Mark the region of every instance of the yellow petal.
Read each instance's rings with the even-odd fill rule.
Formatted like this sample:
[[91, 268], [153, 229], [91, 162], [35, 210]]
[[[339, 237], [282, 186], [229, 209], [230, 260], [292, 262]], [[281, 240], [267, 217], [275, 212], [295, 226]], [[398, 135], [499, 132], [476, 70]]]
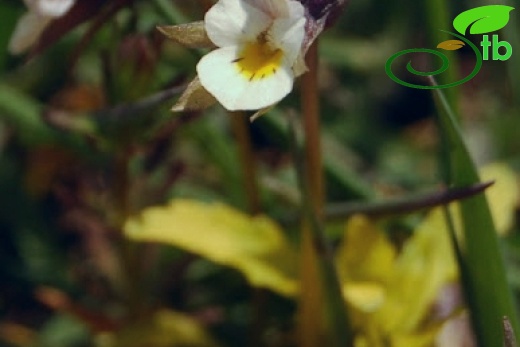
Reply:
[[409, 334], [398, 334], [390, 337], [390, 341], [391, 341], [389, 345], [393, 347], [431, 347], [434, 339], [437, 333], [437, 329], [432, 329], [423, 333]]
[[339, 248], [337, 258], [337, 267], [343, 280], [352, 281], [374, 281], [383, 282], [392, 276], [393, 270], [393, 264], [395, 257], [395, 250], [392, 244], [388, 240], [383, 232], [379, 229], [364, 216], [358, 215], [352, 217], [347, 224], [343, 241]]
[[353, 306], [363, 312], [368, 312], [366, 313], [374, 312], [384, 303], [385, 297], [385, 290], [382, 285], [374, 282], [354, 282], [352, 283], [346, 283], [343, 287], [343, 294], [346, 300]]
[[381, 323], [385, 325], [388, 331], [413, 331], [425, 317], [443, 285], [455, 279], [457, 275], [457, 267], [452, 248], [442, 209], [438, 208], [431, 211], [415, 231], [413, 236], [405, 243], [401, 254], [398, 258], [395, 267], [395, 273], [390, 284], [387, 286], [388, 298], [378, 317]]
[[495, 184], [486, 190], [486, 194], [497, 232], [501, 235], [505, 235], [512, 227], [514, 223], [515, 213], [515, 209], [519, 201], [519, 188], [516, 176], [513, 170], [506, 165], [501, 163], [495, 163], [483, 167], [480, 171], [481, 179], [484, 181], [494, 180]]
[[252, 285], [268, 288], [283, 295], [295, 295], [297, 291], [295, 254], [277, 224], [265, 216], [251, 217], [239, 211], [220, 203], [205, 203], [197, 201], [184, 199], [178, 199], [163, 207], [154, 207], [147, 209], [138, 217], [130, 219], [125, 226], [126, 235], [131, 239], [137, 241], [148, 241], [169, 244], [199, 255], [217, 263], [232, 267], [242, 272]]

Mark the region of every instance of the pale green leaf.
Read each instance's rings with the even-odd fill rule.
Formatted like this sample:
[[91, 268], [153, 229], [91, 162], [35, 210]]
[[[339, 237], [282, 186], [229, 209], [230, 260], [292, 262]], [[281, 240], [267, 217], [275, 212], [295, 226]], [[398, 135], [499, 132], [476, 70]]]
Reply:
[[457, 264], [453, 253], [448, 230], [446, 226], [442, 209], [438, 208], [431, 211], [420, 225], [415, 230], [413, 236], [406, 242], [401, 253], [396, 262], [394, 270], [395, 274], [388, 285], [388, 301], [381, 311], [379, 317], [389, 331], [413, 331], [427, 315], [430, 307], [438, 295], [442, 287], [457, 278]]
[[232, 267], [242, 272], [252, 285], [271, 289], [283, 295], [291, 296], [297, 293], [295, 252], [287, 241], [278, 225], [268, 217], [262, 216], [251, 217], [222, 203], [207, 203], [185, 199], [176, 199], [166, 206], [148, 208], [141, 215], [127, 221], [125, 228], [126, 236], [135, 241], [145, 241], [169, 244], [199, 255], [217, 263]]

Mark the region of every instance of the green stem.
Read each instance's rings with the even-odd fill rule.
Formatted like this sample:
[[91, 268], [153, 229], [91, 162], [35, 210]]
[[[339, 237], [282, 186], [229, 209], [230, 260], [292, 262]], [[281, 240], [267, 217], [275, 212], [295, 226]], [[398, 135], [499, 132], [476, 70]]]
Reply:
[[[452, 31], [452, 21], [449, 1], [445, 0], [429, 0], [429, 1], [424, 2], [427, 24], [428, 22], [428, 35], [430, 44], [434, 47], [441, 42], [446, 41], [446, 33], [441, 31], [442, 30]], [[459, 80], [458, 74], [459, 70], [459, 65], [456, 55], [452, 52], [448, 51], [443, 53], [447, 56], [450, 63], [450, 68], [443, 74], [439, 76], [440, 84], [447, 84]], [[450, 104], [456, 104], [456, 100], [458, 100], [458, 94], [457, 89], [451, 88], [446, 90], [446, 94]]]
[[[509, 71], [508, 75], [512, 86], [513, 92], [513, 97], [512, 99], [515, 106], [520, 106], [520, 55], [515, 53], [511, 57], [507, 62], [508, 71]], [[510, 17], [509, 23], [504, 27], [503, 31], [507, 39], [512, 46], [516, 49], [520, 46], [520, 24], [517, 17], [519, 13], [514, 13]], [[504, 3], [513, 7], [517, 7], [517, 2], [510, 0]], [[519, 10], [517, 9], [515, 12]]]

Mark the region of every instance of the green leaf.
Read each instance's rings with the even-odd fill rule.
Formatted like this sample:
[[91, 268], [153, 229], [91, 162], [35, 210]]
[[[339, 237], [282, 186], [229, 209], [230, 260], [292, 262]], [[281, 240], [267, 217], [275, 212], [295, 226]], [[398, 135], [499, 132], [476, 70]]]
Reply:
[[468, 28], [470, 28], [470, 34], [484, 34], [498, 30], [506, 26], [509, 20], [509, 12], [515, 8], [503, 5], [488, 5], [486, 6], [477, 7], [463, 12], [456, 17], [453, 22], [454, 28], [463, 35], [465, 35]]
[[71, 317], [61, 314], [57, 314], [47, 321], [41, 329], [38, 338], [37, 346], [48, 347], [62, 347], [88, 345], [89, 343], [89, 332], [86, 326], [81, 322]]
[[[457, 243], [459, 266], [475, 332], [479, 341], [479, 346], [502, 346], [502, 317], [508, 316], [515, 331], [518, 335], [518, 319], [512, 294], [507, 280], [504, 262], [500, 250], [497, 233], [492, 218], [491, 212], [485, 194], [480, 194], [460, 202], [460, 208], [462, 224], [463, 240]], [[445, 149], [447, 156], [445, 166], [447, 172], [446, 183], [455, 187], [462, 187], [480, 182], [479, 176], [463, 139], [461, 130], [454, 114], [441, 90], [435, 89], [436, 99], [439, 111], [440, 124], [445, 142]]]
[[41, 118], [42, 106], [34, 99], [11, 87], [3, 83], [0, 86], [0, 120], [4, 120], [10, 125], [16, 128], [20, 137], [25, 144], [33, 145], [52, 142], [58, 135], [56, 131], [48, 126]]
[[[43, 119], [42, 114], [44, 106], [31, 96], [5, 83], [0, 83], [0, 121], [15, 129], [16, 135], [20, 140], [23, 145], [30, 148], [40, 146], [43, 144], [48, 145], [54, 144], [69, 150], [77, 151], [88, 156], [92, 155], [92, 147], [86, 142], [84, 137], [78, 136], [78, 133], [60, 131], [47, 124]], [[77, 124], [90, 126], [87, 122]], [[78, 130], [92, 130], [85, 127]]]
[[[17, 21], [21, 15], [22, 9], [18, 4], [4, 1], [0, 6], [0, 13], [2, 13], [2, 24], [0, 27], [0, 47], [7, 47]], [[3, 49], [0, 53], [0, 71], [3, 72], [8, 58], [8, 53], [7, 49]]]
[[175, 199], [168, 206], [148, 208], [139, 216], [128, 221], [125, 226], [126, 236], [135, 241], [145, 241], [169, 244], [199, 255], [214, 262], [232, 267], [242, 272], [252, 285], [267, 288], [287, 296], [295, 295], [297, 291], [297, 284], [295, 264], [296, 260], [294, 251], [275, 222], [264, 216], [251, 217], [222, 203], [207, 203], [185, 199]]

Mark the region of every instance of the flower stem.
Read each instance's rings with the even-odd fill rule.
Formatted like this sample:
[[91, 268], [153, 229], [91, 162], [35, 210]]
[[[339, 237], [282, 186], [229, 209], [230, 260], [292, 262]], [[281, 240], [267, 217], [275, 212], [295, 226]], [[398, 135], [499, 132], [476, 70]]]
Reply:
[[[123, 233], [120, 234], [121, 239], [119, 247], [120, 260], [124, 283], [124, 299], [126, 302], [128, 310], [127, 314], [130, 320], [138, 317], [143, 308], [142, 306], [143, 298], [141, 291], [141, 274], [135, 270], [139, 268], [139, 258], [137, 254], [139, 247], [131, 241], [123, 237]], [[114, 166], [114, 192], [115, 204], [117, 211], [116, 222], [115, 222], [117, 230], [123, 230], [123, 226], [130, 213], [131, 209], [129, 197], [130, 180], [129, 173], [129, 164], [130, 158], [128, 150], [122, 146], [116, 155]]]
[[[304, 204], [304, 220], [302, 240], [302, 281], [300, 311], [301, 346], [306, 347], [319, 345], [321, 339], [320, 318], [322, 313], [326, 313], [328, 326], [330, 334], [329, 346], [340, 347], [351, 346], [352, 335], [350, 329], [339, 280], [335, 266], [333, 254], [323, 229], [324, 184], [321, 149], [318, 86], [318, 48], [316, 40], [307, 53], [306, 61], [309, 71], [302, 76], [302, 87], [301, 91], [303, 120], [305, 137], [305, 166], [299, 176]], [[324, 310], [321, 301], [326, 305]]]
[[324, 201], [324, 186], [322, 162], [319, 111], [318, 86], [318, 76], [317, 71], [318, 65], [317, 40], [309, 49], [307, 53], [306, 60], [309, 71], [302, 76], [301, 96], [302, 104], [302, 111], [305, 135], [305, 153], [306, 165], [305, 170], [307, 174], [307, 183], [311, 200], [312, 207], [319, 219], [321, 219]]
[[238, 152], [242, 175], [243, 182], [242, 182], [248, 209], [251, 214], [257, 214], [261, 211], [256, 172], [256, 166], [253, 153], [248, 125], [249, 123], [244, 112], [230, 112], [232, 126], [238, 145]]
[[[251, 138], [249, 130], [249, 122], [245, 112], [230, 112], [231, 122], [233, 132], [236, 138], [240, 165], [241, 167], [243, 191], [245, 192], [245, 197], [246, 203], [249, 213], [254, 215], [261, 212], [261, 208], [256, 171], [256, 164], [251, 142]], [[266, 290], [259, 288], [252, 288], [252, 311], [253, 315], [249, 335], [249, 346], [254, 347], [258, 347], [263, 345], [261, 337], [266, 326], [267, 315], [265, 309], [268, 297]]]

